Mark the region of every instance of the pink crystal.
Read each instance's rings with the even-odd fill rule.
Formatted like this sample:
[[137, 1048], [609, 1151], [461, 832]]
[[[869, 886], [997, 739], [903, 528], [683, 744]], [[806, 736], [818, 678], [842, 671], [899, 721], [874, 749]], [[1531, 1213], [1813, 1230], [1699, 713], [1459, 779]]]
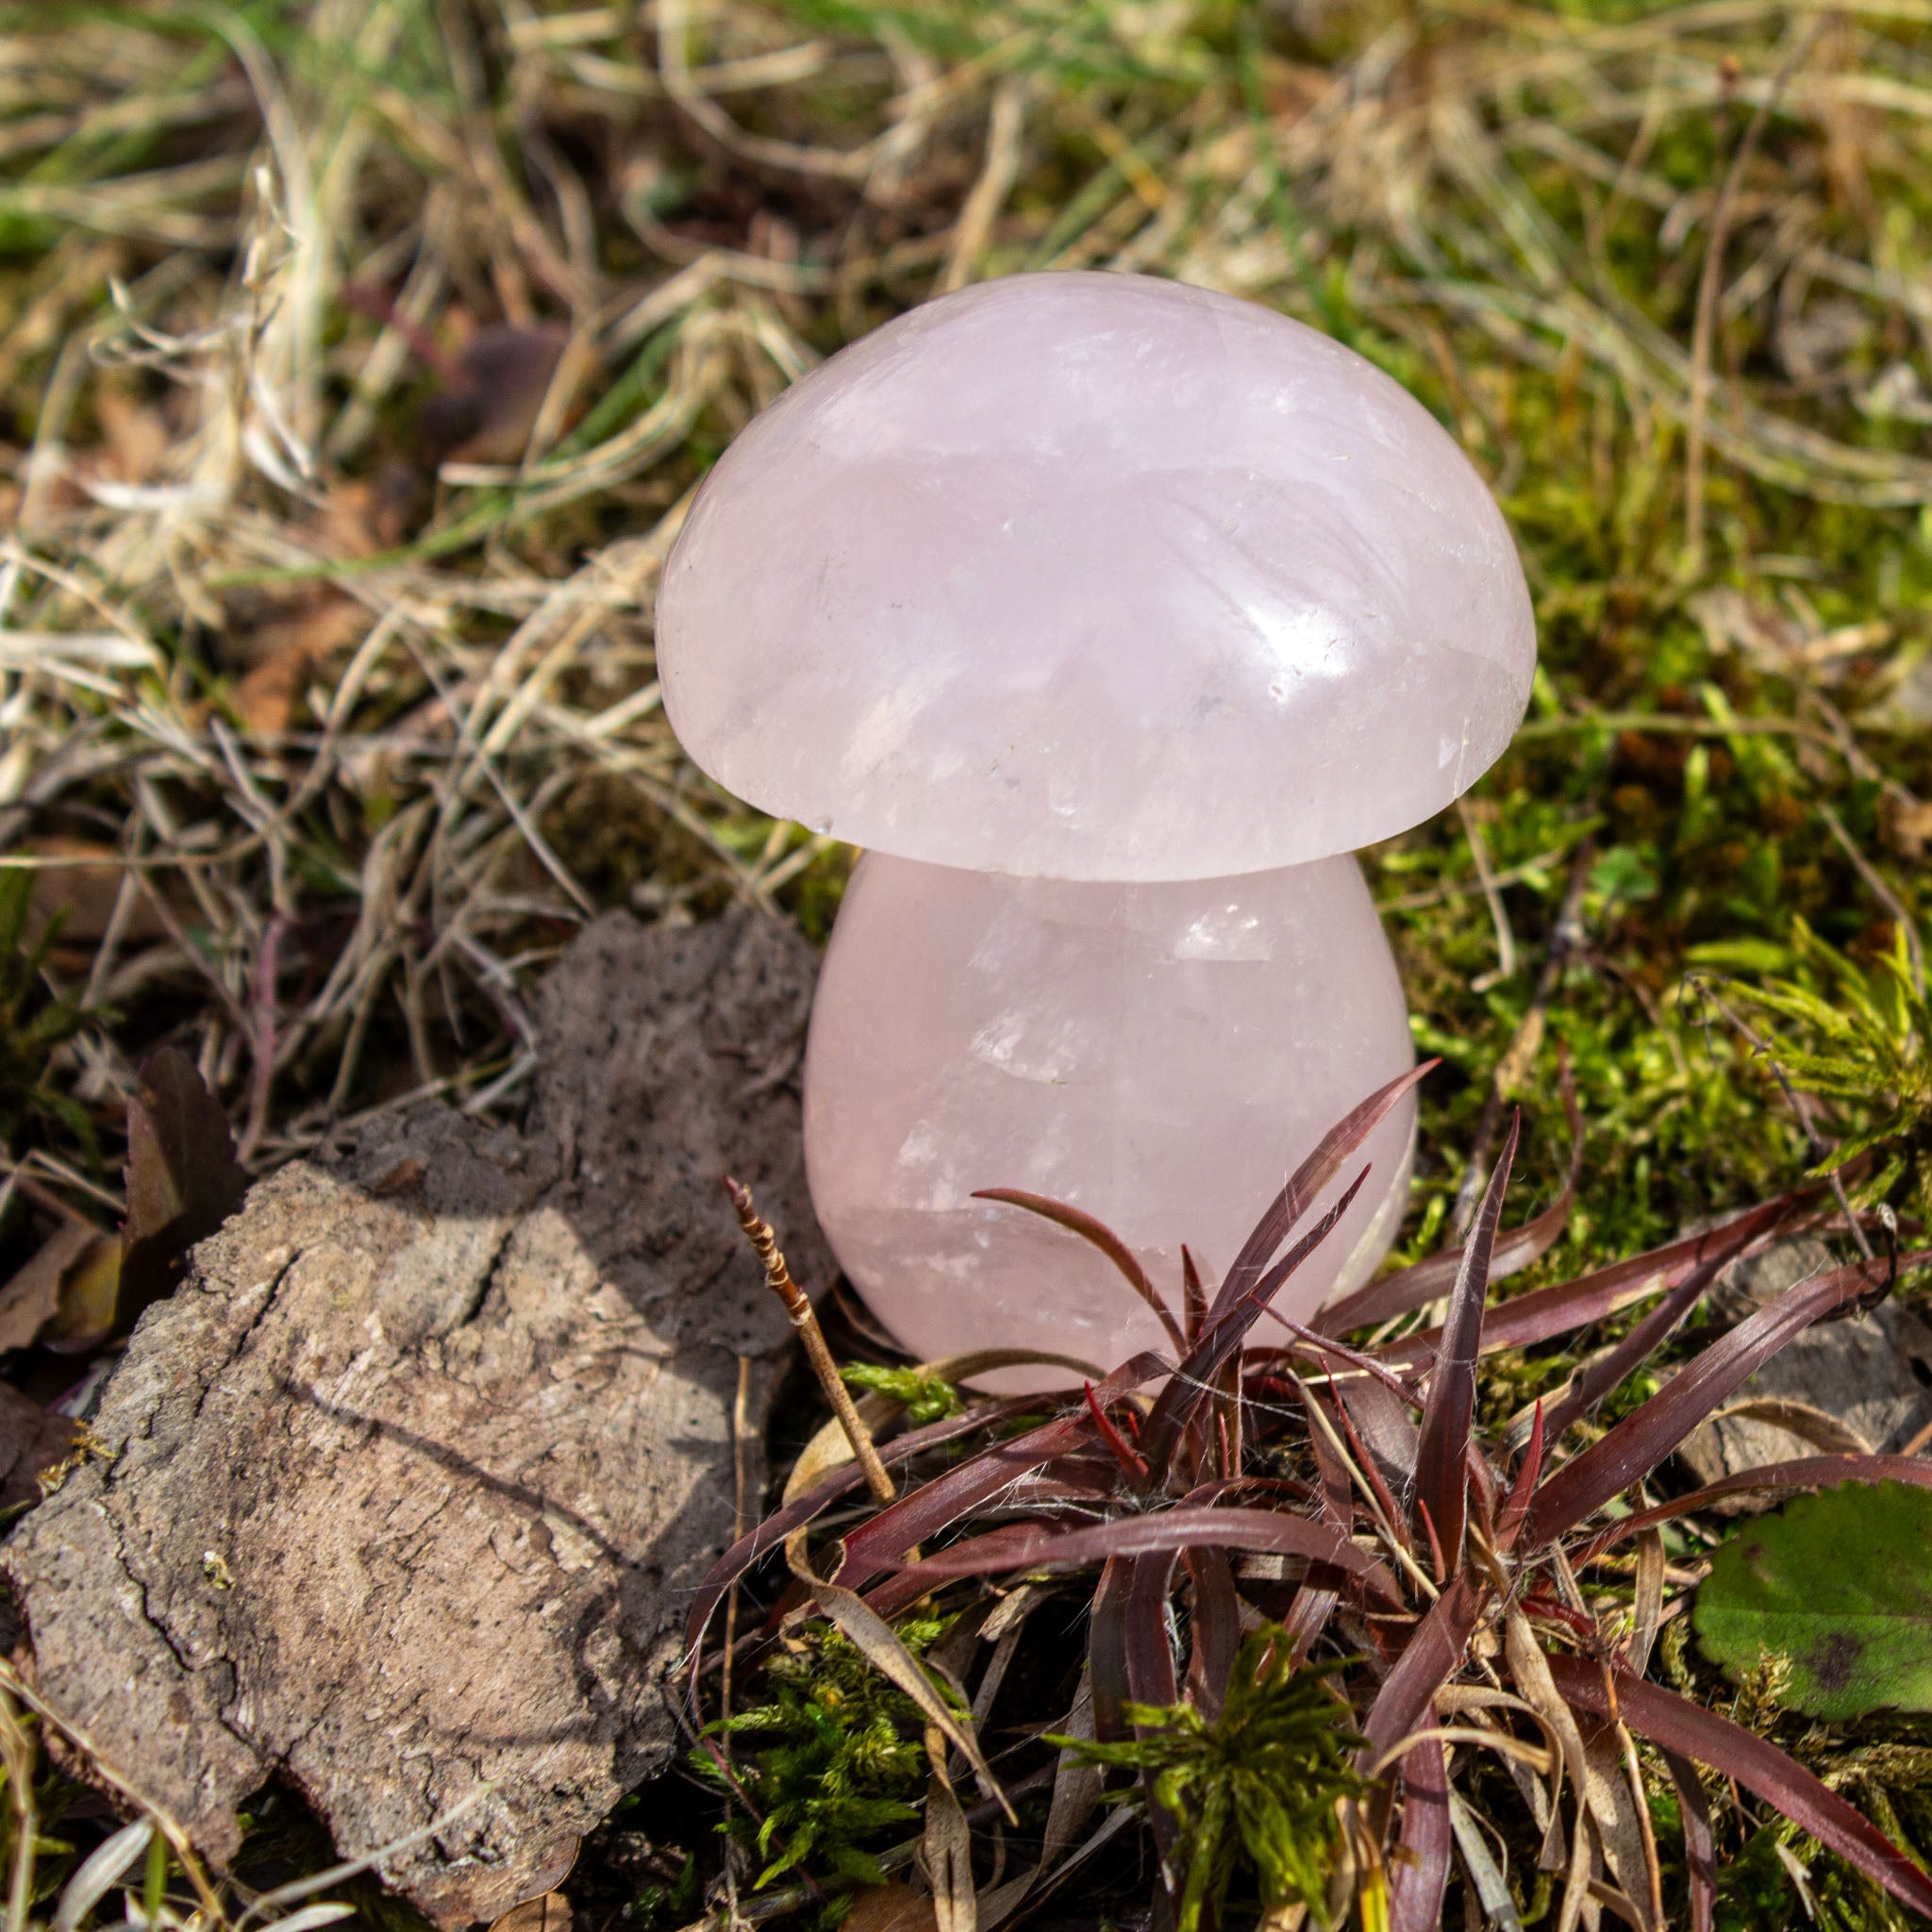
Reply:
[[658, 615], [659, 665], [668, 714], [691, 757], [728, 789], [766, 809], [886, 853], [1007, 874], [1096, 879], [1185, 878], [1272, 868], [1357, 847], [1423, 820], [1457, 796], [1501, 752], [1526, 705], [1536, 654], [1530, 605], [1505, 521], [1457, 444], [1398, 384], [1332, 340], [1256, 305], [1152, 278], [1085, 273], [1026, 275], [983, 284], [917, 308], [838, 354], [760, 414], [718, 462], [667, 565]]
[[[1141, 1347], [1173, 1351], [1158, 1321], [1108, 1263], [1077, 1237], [1012, 1207], [971, 1199], [975, 1189], [1009, 1186], [1072, 1202], [1111, 1225], [1178, 1309], [1184, 1241], [1212, 1289], [1281, 1183], [1336, 1119], [1412, 1061], [1404, 999], [1386, 939], [1353, 857], [1226, 879], [1137, 885], [1009, 879], [866, 855], [849, 884], [818, 989], [807, 1061], [805, 1124], [808, 1174], [817, 1214], [843, 1267], [876, 1315], [917, 1358], [997, 1345], [1052, 1350], [1109, 1369]], [[1284, 1314], [1304, 1321], [1330, 1293], [1365, 1278], [1385, 1253], [1404, 1206], [1414, 1110], [1407, 1104], [1378, 1128], [1361, 1158], [1374, 1163], [1365, 1191], [1276, 1302]], [[980, 1385], [1019, 1390], [1067, 1385], [1065, 1373], [1008, 1370]]]

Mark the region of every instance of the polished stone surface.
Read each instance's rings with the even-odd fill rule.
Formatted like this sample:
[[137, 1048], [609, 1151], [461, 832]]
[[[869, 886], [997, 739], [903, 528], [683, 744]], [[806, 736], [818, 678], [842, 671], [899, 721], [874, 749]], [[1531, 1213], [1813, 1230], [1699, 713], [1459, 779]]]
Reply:
[[[1073, 1202], [1115, 1228], [1178, 1309], [1184, 1240], [1212, 1289], [1274, 1193], [1336, 1119], [1412, 1061], [1405, 1005], [1388, 943], [1353, 857], [1228, 879], [1141, 885], [1003, 879], [867, 854], [843, 901], [816, 996], [806, 1069], [805, 1126], [808, 1174], [819, 1221], [845, 1271], [883, 1324], [918, 1357], [1000, 1344], [1053, 1349], [1110, 1368], [1138, 1348], [1168, 1348], [1158, 1322], [1105, 1260], [1077, 1237], [1008, 1206], [970, 1199], [974, 1189], [1010, 1186]], [[1405, 1200], [1414, 1109], [1405, 1102], [1369, 1141], [1370, 1181], [1333, 1234], [1285, 1290], [1278, 1306], [1294, 1320], [1364, 1277], [1387, 1250]], [[1016, 1374], [989, 1380], [1007, 1389], [1064, 1384], [1064, 1375]]]
[[666, 567], [658, 617], [658, 660], [669, 718], [692, 758], [728, 789], [766, 809], [881, 852], [1008, 874], [1081, 878], [1185, 878], [1266, 869], [1357, 847], [1429, 817], [1466, 789], [1502, 751], [1525, 707], [1536, 658], [1531, 609], [1512, 540], [1484, 484], [1449, 435], [1396, 383], [1327, 337], [1253, 304], [1149, 277], [1081, 273], [1018, 275], [948, 295], [878, 328], [792, 387], [737, 438], [704, 486]]

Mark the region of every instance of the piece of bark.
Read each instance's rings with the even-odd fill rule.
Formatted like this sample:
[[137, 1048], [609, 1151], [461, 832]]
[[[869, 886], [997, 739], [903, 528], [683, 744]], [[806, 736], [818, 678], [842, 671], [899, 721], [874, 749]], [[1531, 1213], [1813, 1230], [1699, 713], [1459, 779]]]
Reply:
[[833, 1273], [805, 1193], [795, 1083], [814, 972], [811, 952], [791, 929], [742, 909], [703, 927], [645, 929], [619, 914], [589, 927], [557, 967], [537, 1006], [542, 1064], [525, 1131], [489, 1130], [440, 1106], [375, 1123], [341, 1163], [298, 1162], [254, 1187], [236, 1217], [196, 1251], [188, 1281], [141, 1323], [92, 1425], [112, 1458], [76, 1470], [0, 1552], [26, 1615], [39, 1692], [138, 1789], [172, 1811], [217, 1862], [238, 1847], [237, 1805], [272, 1777], [292, 1784], [353, 1857], [448, 1819], [433, 1839], [384, 1864], [384, 1875], [442, 1926], [489, 1920], [558, 1883], [579, 1837], [675, 1748], [661, 1680], [688, 1594], [734, 1530], [732, 1414], [740, 1355], [752, 1359], [750, 1426], [759, 1432], [791, 1338], [720, 1184], [727, 1165], [754, 1183], [803, 1281], [822, 1286]]
[[[1699, 1483], [1711, 1483], [1768, 1463], [1843, 1451], [1896, 1452], [1932, 1419], [1932, 1328], [1893, 1298], [1867, 1314], [1818, 1324], [1801, 1333], [1740, 1388], [1723, 1415], [1693, 1432], [1677, 1453]], [[1777, 1244], [1727, 1272], [1711, 1297], [1721, 1315], [1740, 1321], [1764, 1302], [1835, 1264], [1831, 1250], [1814, 1238], [1799, 1238]], [[1735, 1505], [1742, 1510], [1761, 1506], [1746, 1497]]]

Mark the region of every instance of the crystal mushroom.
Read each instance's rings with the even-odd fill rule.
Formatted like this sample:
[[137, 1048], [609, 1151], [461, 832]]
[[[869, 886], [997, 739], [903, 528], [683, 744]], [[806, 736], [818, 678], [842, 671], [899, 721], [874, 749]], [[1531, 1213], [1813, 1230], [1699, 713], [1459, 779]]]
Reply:
[[[741, 434], [702, 488], [666, 566], [657, 626], [665, 707], [689, 754], [726, 788], [769, 811], [863, 846], [821, 976], [806, 1067], [807, 1158], [816, 1208], [841, 1263], [880, 1320], [915, 1354], [1024, 1344], [1106, 1363], [1164, 1340], [1155, 1317], [1079, 1238], [974, 1193], [1015, 1187], [1072, 1203], [1117, 1229], [1163, 1289], [1176, 1284], [1183, 1240], [1212, 1280], [1274, 1190], [1338, 1115], [1411, 1059], [1396, 969], [1351, 852], [1446, 807], [1500, 755], [1524, 711], [1535, 668], [1535, 628], [1520, 564], [1502, 515], [1456, 443], [1403, 388], [1328, 337], [1252, 304], [1150, 277], [1078, 273], [1013, 276], [943, 297], [873, 332], [792, 387]], [[1372, 1182], [1278, 1306], [1298, 1320], [1374, 1269], [1399, 1222], [1414, 1113], [1402, 1108], [1371, 1140]], [[1041, 1386], [1055, 1375], [1017, 1371], [1006, 1387]]]

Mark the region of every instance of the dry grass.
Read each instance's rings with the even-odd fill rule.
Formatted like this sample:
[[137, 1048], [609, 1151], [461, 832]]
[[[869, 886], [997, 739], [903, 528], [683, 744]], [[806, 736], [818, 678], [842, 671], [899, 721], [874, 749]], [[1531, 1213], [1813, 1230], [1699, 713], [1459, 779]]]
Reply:
[[[408, 1097], [439, 1092], [479, 1114], [514, 1104], [539, 1047], [522, 990], [582, 919], [609, 903], [675, 919], [732, 891], [824, 924], [840, 858], [723, 799], [683, 762], [658, 711], [649, 640], [656, 577], [703, 466], [755, 409], [837, 343], [931, 291], [1021, 267], [1109, 267], [1171, 275], [1274, 303], [1344, 333], [1431, 395], [1508, 497], [1561, 488], [1601, 553], [1579, 562], [1559, 516], [1523, 524], [1548, 621], [1634, 579], [1671, 598], [1728, 573], [1826, 676], [1866, 649], [1874, 704], [1924, 654], [1923, 625], [1833, 623], [1780, 546], [1818, 503], [1906, 512], [1932, 495], [1920, 368], [1932, 320], [1921, 258], [1932, 142], [1932, 53], [1920, 0], [1821, 11], [1728, 0], [1616, 19], [1459, 0], [1426, 10], [1307, 5], [1271, 16], [1221, 5], [947, 6], [677, 0], [543, 11], [516, 0], [264, 0], [251, 8], [16, 8], [5, 35], [0, 363], [13, 398], [12, 529], [0, 545], [0, 828], [69, 912], [67, 989], [120, 1012], [68, 1048], [71, 1088], [111, 1127], [138, 1053], [163, 1036], [187, 1045], [233, 1110], [250, 1159], [270, 1164]], [[1473, 890], [1509, 966], [1517, 950], [1473, 819], [1454, 879], [1424, 881], [1425, 905]], [[1802, 694], [1783, 710], [1913, 811], [1917, 793]], [[1587, 672], [1548, 685], [1534, 729], [1560, 735], [1616, 693]], [[28, 1157], [62, 1187], [111, 1196], [52, 1141]]]
[[[42, 908], [65, 912], [53, 989], [97, 1010], [54, 1070], [96, 1119], [108, 1162], [47, 1122], [6, 1159], [99, 1218], [114, 1213], [113, 1141], [141, 1055], [169, 1041], [193, 1055], [258, 1168], [332, 1141], [371, 1111], [436, 1093], [477, 1115], [516, 1108], [540, 1048], [526, 995], [533, 975], [597, 909], [689, 919], [736, 893], [824, 929], [844, 871], [840, 852], [724, 798], [683, 760], [658, 706], [650, 634], [657, 577], [703, 469], [759, 406], [839, 344], [930, 293], [1021, 268], [1112, 268], [1169, 275], [1272, 303], [1344, 336], [1419, 390], [1454, 427], [1510, 508], [1540, 601], [1546, 670], [1521, 746], [1464, 809], [1374, 859], [1424, 1040], [1463, 1083], [1427, 1122], [1416, 1244], [1433, 1242], [1509, 1091], [1543, 1099], [1525, 1169], [1559, 1170], [1555, 1040], [1571, 1046], [1595, 1140], [1568, 1265], [1637, 1243], [1803, 1165], [1797, 1136], [1727, 1102], [1667, 997], [1695, 942], [1777, 935], [1793, 908], [1845, 941], [1875, 919], [1925, 917], [1932, 502], [1932, 0], [1533, 8], [1494, 0], [770, 0], [533, 6], [526, 0], [140, 0], [107, 9], [33, 0], [0, 20], [0, 853], [42, 871]], [[24, 1790], [32, 1740], [0, 1698], [0, 1745]], [[1572, 866], [1591, 838], [1617, 867]]]

